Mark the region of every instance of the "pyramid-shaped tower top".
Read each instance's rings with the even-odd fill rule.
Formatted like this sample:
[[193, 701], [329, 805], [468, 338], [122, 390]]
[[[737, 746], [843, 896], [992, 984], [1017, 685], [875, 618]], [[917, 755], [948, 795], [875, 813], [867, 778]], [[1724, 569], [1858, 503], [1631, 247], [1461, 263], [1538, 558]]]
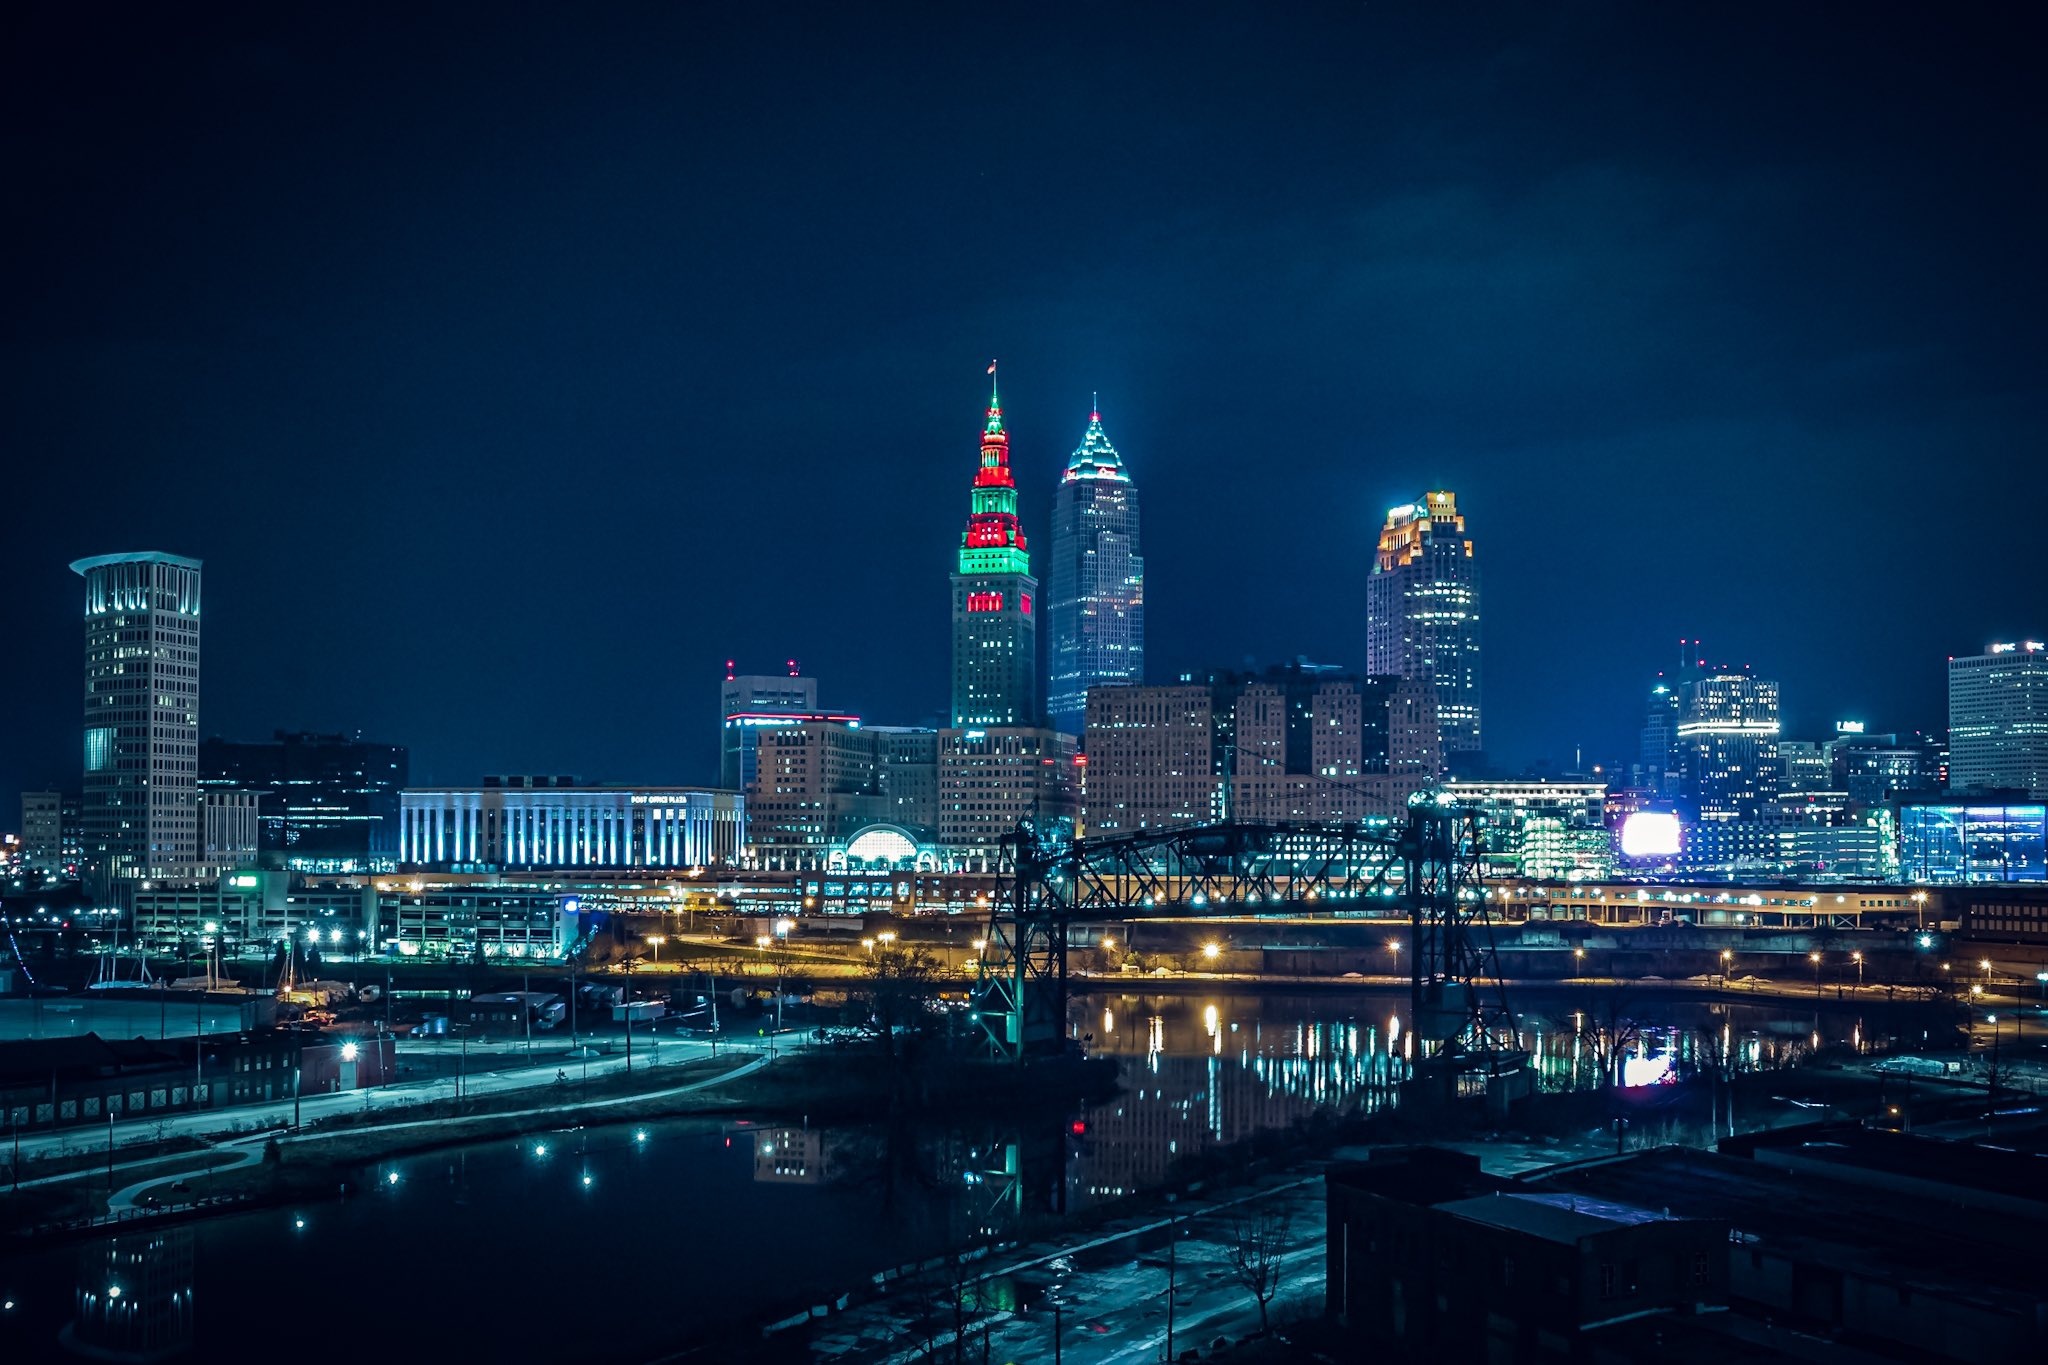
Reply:
[[1092, 396], [1090, 418], [1081, 444], [1073, 453], [1063, 477], [1067, 480], [1086, 479], [1105, 479], [1128, 481], [1128, 474], [1119, 455], [1103, 429], [1099, 408], [1099, 396]]

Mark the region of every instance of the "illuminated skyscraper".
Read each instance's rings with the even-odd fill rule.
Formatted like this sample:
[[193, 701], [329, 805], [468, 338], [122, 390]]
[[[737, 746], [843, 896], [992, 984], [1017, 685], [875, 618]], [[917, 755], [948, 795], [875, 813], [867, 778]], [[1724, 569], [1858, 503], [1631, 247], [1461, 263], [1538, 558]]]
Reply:
[[1143, 682], [1143, 560], [1140, 550], [1139, 496], [1118, 454], [1104, 432], [1098, 406], [1092, 411], [1083, 441], [1071, 457], [1054, 499], [1048, 615], [1050, 637], [1047, 706], [1053, 727], [1078, 736], [1084, 727], [1087, 689], [1093, 685]]
[[1367, 586], [1367, 674], [1432, 679], [1437, 694], [1437, 719], [1446, 753], [1469, 752], [1481, 749], [1480, 583], [1474, 548], [1452, 492], [1437, 490], [1389, 511]]
[[1696, 806], [1701, 821], [1756, 820], [1781, 792], [1781, 769], [1777, 746], [1781, 731], [1778, 683], [1723, 669], [1684, 684], [1683, 708], [1675, 731], [1686, 796]]
[[972, 487], [970, 516], [952, 582], [952, 726], [961, 727], [1033, 725], [1038, 722], [1035, 601], [1037, 591], [1017, 513], [1017, 491], [1008, 459], [1008, 442], [994, 380], [982, 438], [980, 465]]
[[1981, 789], [2025, 790], [2037, 800], [2048, 799], [2048, 644], [2034, 640], [1992, 644], [1983, 655], [1949, 660], [1950, 785], [1954, 790]]
[[157, 551], [82, 558], [70, 567], [86, 579], [83, 804], [85, 856], [93, 885], [103, 889], [115, 880], [167, 875], [193, 867], [200, 859], [200, 807], [197, 782], [201, 561]]

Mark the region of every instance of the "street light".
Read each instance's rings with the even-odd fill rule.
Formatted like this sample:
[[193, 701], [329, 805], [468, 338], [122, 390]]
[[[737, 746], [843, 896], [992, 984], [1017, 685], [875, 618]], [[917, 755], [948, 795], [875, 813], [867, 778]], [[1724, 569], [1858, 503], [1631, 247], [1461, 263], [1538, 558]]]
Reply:
[[1399, 939], [1389, 938], [1386, 943], [1386, 947], [1391, 956], [1393, 974], [1398, 975], [1399, 954], [1401, 946]]
[[1809, 953], [1809, 960], [1814, 965], [1816, 989], [1816, 998], [1819, 999], [1822, 990], [1821, 971], [1822, 956], [1818, 951]]
[[885, 948], [893, 944], [897, 939], [897, 935], [894, 931], [886, 930], [879, 933], [876, 937], [878, 942], [882, 944]]
[[1732, 960], [1732, 951], [1724, 949], [1720, 953], [1722, 984], [1727, 985], [1729, 967]]
[[1585, 956], [1585, 949], [1582, 947], [1574, 947], [1573, 951], [1574, 959], [1574, 969], [1576, 974], [1582, 969]]
[[874, 937], [864, 937], [860, 940], [862, 945], [866, 950], [869, 957], [872, 961], [875, 946], [877, 941]]
[[649, 935], [646, 941], [654, 948], [653, 960], [657, 965], [659, 961], [659, 949], [666, 940], [664, 935]]
[[1220, 956], [1221, 950], [1220, 945], [1214, 942], [1204, 943], [1201, 951], [1204, 959], [1214, 963]]
[[[1104, 933], [1099, 940], [1099, 946], [1102, 950], [1107, 951], [1114, 949], [1116, 945], [1116, 939], [1112, 936]], [[2043, 980], [2048, 982], [2048, 974], [2043, 974]]]
[[1852, 958], [1857, 967], [1859, 995], [1864, 987], [1864, 953], [1859, 950], [1852, 953]]

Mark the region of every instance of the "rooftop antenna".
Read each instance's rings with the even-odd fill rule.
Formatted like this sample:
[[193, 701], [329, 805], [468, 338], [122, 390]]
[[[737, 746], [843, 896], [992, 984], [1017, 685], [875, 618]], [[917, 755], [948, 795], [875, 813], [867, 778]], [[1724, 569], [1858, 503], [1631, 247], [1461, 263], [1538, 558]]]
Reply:
[[794, 658], [790, 658], [788, 662], [789, 673], [791, 677], [795, 677], [800, 676], [798, 661]]

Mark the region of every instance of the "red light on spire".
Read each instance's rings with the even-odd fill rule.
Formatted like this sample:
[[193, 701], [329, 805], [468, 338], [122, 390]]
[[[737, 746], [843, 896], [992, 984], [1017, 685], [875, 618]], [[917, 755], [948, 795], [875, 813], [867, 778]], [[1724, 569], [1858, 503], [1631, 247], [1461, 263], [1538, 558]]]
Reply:
[[730, 659], [726, 663], [726, 680], [729, 681], [735, 680], [735, 661]]
[[799, 676], [798, 660], [792, 658], [787, 661], [789, 670], [789, 676], [794, 677]]

